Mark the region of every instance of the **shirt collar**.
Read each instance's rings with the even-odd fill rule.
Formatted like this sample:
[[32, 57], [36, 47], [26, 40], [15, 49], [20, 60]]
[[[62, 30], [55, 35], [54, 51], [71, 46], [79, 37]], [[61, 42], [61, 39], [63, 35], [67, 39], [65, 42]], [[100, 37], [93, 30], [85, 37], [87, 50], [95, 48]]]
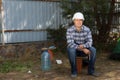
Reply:
[[[72, 26], [73, 28], [73, 30], [77, 31], [74, 25]], [[84, 27], [84, 25], [82, 25], [81, 31], [83, 31]]]

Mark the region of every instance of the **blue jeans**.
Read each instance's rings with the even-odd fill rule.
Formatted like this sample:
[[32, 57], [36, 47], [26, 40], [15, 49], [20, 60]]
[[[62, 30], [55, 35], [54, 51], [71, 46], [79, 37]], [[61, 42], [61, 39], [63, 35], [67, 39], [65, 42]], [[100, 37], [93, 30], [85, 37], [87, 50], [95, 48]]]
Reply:
[[[81, 51], [79, 51], [74, 48], [70, 48], [68, 47], [67, 49], [69, 61], [70, 61], [71, 69], [71, 73], [73, 74], [77, 74], [76, 61], [76, 56], [79, 55], [84, 56], [88, 56], [86, 54]], [[95, 65], [96, 55], [96, 49], [93, 47], [89, 47], [91, 48], [87, 48], [89, 49], [91, 53], [90, 54], [90, 59], [88, 63], [88, 74], [93, 74], [95, 70], [94, 65]]]

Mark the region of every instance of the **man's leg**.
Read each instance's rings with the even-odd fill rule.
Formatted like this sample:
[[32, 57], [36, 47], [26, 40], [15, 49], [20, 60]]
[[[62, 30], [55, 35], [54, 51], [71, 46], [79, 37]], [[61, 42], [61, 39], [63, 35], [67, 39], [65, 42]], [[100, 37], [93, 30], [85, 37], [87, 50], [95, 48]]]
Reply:
[[67, 48], [68, 56], [70, 63], [71, 67], [71, 71], [72, 75], [77, 75], [76, 62], [76, 49], [72, 48]]
[[93, 73], [94, 75], [95, 70], [94, 65], [95, 67], [96, 54], [96, 49], [93, 47], [89, 47], [91, 48], [87, 48], [89, 49], [91, 53], [90, 54], [90, 58], [88, 68], [88, 74], [92, 75]]

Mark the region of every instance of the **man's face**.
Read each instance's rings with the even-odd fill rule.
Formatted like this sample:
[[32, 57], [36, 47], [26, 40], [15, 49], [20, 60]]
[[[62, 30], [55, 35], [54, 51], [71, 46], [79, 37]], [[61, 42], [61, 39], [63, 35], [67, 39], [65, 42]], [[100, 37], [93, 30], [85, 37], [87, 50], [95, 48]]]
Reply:
[[81, 19], [74, 19], [74, 22], [73, 20], [75, 27], [80, 28], [83, 24], [83, 20]]

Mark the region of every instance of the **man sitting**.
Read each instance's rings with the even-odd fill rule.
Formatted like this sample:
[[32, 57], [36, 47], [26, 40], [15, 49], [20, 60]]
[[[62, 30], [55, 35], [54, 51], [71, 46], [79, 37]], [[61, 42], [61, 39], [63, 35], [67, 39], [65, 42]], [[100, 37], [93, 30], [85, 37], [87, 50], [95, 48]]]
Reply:
[[76, 56], [77, 54], [84, 55], [90, 55], [90, 58], [88, 64], [88, 75], [98, 76], [97, 75], [95, 72], [95, 68], [94, 68], [96, 57], [96, 50], [92, 45], [93, 42], [91, 32], [89, 28], [84, 25], [83, 26], [84, 19], [85, 21], [83, 14], [80, 12], [76, 12], [78, 13], [75, 13], [72, 19], [74, 24], [74, 25], [67, 29], [66, 35], [67, 41], [68, 47], [67, 45], [67, 50], [69, 59], [71, 66], [71, 73], [72, 75], [70, 76], [75, 77], [77, 76], [76, 61]]

